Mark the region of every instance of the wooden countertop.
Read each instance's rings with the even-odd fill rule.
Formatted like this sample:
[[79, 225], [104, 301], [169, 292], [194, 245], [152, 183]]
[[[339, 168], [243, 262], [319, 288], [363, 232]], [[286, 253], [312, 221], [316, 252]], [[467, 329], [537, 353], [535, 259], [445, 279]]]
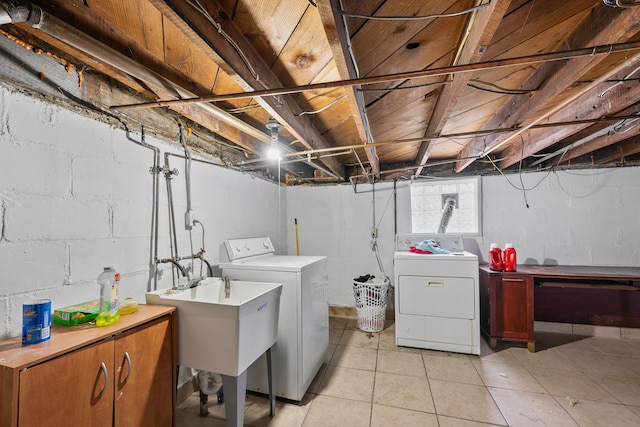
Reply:
[[640, 267], [597, 266], [578, 266], [556, 265], [552, 266], [546, 265], [517, 265], [517, 272], [498, 272], [490, 270], [488, 265], [481, 265], [480, 269], [486, 273], [508, 275], [521, 274], [538, 277], [548, 277], [572, 279], [594, 279], [636, 281], [640, 281]]
[[52, 324], [51, 339], [40, 343], [27, 346], [22, 346], [22, 337], [14, 338], [0, 342], [0, 367], [20, 368], [32, 365], [102, 340], [153, 320], [175, 311], [175, 307], [140, 304], [137, 312], [131, 314], [123, 315], [117, 323], [104, 327], [96, 327], [94, 323], [88, 323], [72, 326], [65, 326]]

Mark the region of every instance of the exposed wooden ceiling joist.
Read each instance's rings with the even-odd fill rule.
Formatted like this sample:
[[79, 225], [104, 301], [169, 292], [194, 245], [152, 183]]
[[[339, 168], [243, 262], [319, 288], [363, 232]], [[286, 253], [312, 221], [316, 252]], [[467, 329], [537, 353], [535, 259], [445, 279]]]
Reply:
[[[545, 119], [572, 104], [581, 94], [605, 81], [610, 77], [617, 74], [625, 64], [626, 58], [621, 57], [617, 68], [607, 70], [588, 84], [563, 95], [572, 85], [606, 58], [605, 56], [593, 57], [570, 58], [565, 62], [546, 62], [531, 75], [524, 87], [537, 89], [532, 95], [516, 98], [495, 114], [494, 118], [487, 123], [488, 128], [508, 126], [518, 123], [524, 129]], [[623, 13], [616, 9], [599, 4], [593, 7], [597, 13], [592, 13], [563, 41], [563, 45], [574, 47], [592, 46], [629, 40], [636, 32], [636, 28], [640, 21], [640, 9]], [[459, 157], [472, 156], [481, 153], [488, 153], [504, 145], [517, 141], [523, 130], [509, 135], [485, 138], [475, 140], [460, 152]], [[512, 155], [509, 159], [501, 162], [501, 167], [505, 168], [519, 161]], [[473, 161], [465, 160], [458, 163], [457, 170], [461, 171]], [[547, 141], [548, 146], [555, 141]]]
[[[485, 7], [474, 12], [470, 15], [466, 30], [461, 40], [456, 63], [467, 64], [480, 62], [485, 51], [510, 4], [510, 1], [494, 1]], [[472, 76], [470, 72], [452, 76], [450, 85], [445, 85], [440, 93], [435, 109], [429, 120], [425, 136], [439, 135], [450, 117], [458, 99], [464, 90]], [[430, 141], [423, 141], [419, 149], [416, 160], [417, 165], [423, 164], [428, 160]], [[416, 175], [420, 175], [422, 168], [416, 168]]]
[[[243, 86], [253, 91], [283, 86], [283, 84], [264, 61], [250, 42], [234, 24], [228, 15], [216, 1], [196, 3], [184, 0], [172, 1], [170, 5], [160, 0], [151, 0], [151, 2], [177, 25], [185, 25], [194, 30], [189, 34], [197, 34], [198, 38], [190, 40], [197, 44], [201, 38], [210, 49], [216, 53], [219, 61], [218, 65], [235, 78]], [[323, 148], [329, 146], [317, 130], [310, 124], [305, 116], [298, 116], [304, 110], [290, 97], [261, 97], [258, 102], [308, 148]], [[344, 176], [344, 168], [333, 158], [323, 160], [331, 171], [339, 177]]]
[[[100, 81], [124, 84], [129, 96], [108, 96], [99, 88], [77, 102], [95, 102], [98, 111], [118, 99], [132, 102], [112, 105], [109, 113], [139, 117], [150, 129], [167, 127], [158, 117], [181, 118], [202, 127], [210, 144], [230, 144], [246, 156], [233, 165], [244, 171], [248, 166], [267, 175], [277, 168], [262, 156], [271, 140], [265, 125], [272, 116], [285, 126], [278, 139], [294, 161], [280, 161], [287, 185], [315, 183], [346, 182], [349, 175], [385, 180], [411, 167], [409, 174], [456, 175], [474, 173], [496, 173], [491, 164], [479, 158], [488, 152], [501, 169], [584, 166], [608, 166], [607, 161], [632, 165], [640, 160], [631, 142], [640, 131], [637, 125], [627, 126], [625, 135], [603, 133], [613, 115], [635, 118], [638, 93], [634, 62], [640, 58], [640, 8], [593, 0], [561, 2], [554, 0], [445, 0], [431, 3], [420, 0], [322, 0], [318, 3], [305, 0], [95, 0], [79, 2], [64, 0], [4, 0], [0, 5], [1, 37], [18, 36], [35, 46], [29, 54], [42, 47], [83, 66]], [[33, 11], [32, 3], [64, 22], [78, 39], [104, 45], [118, 54], [120, 65], [109, 55], [95, 55], [94, 46], [69, 43], [23, 24], [8, 1]], [[557, 158], [539, 159], [564, 149], [560, 165]]]
[[[338, 69], [341, 80], [355, 79], [359, 77], [351, 52], [349, 34], [340, 13], [340, 0], [320, 0], [316, 3], [322, 20], [325, 32], [333, 53], [333, 57]], [[365, 144], [373, 143], [373, 139], [366, 111], [364, 97], [360, 91], [361, 85], [356, 85], [345, 88], [345, 92], [361, 142]], [[379, 176], [380, 170], [379, 160], [377, 156], [375, 147], [367, 147], [365, 152], [374, 176]]]

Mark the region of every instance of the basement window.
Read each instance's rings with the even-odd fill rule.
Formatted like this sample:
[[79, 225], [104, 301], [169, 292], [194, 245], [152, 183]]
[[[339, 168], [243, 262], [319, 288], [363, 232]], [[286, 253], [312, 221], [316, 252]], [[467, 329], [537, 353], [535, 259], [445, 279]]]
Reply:
[[[462, 179], [414, 181], [410, 186], [412, 233], [436, 233], [440, 232], [449, 233], [475, 235], [481, 234], [481, 222], [480, 209], [481, 205], [480, 188], [480, 177]], [[450, 217], [444, 213], [448, 204], [454, 204]]]

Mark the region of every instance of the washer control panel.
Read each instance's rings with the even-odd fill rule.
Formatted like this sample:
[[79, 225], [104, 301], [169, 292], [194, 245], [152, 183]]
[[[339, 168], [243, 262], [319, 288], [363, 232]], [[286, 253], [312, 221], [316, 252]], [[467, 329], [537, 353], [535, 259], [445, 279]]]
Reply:
[[225, 242], [225, 246], [229, 260], [230, 261], [260, 255], [266, 255], [264, 254], [274, 253], [274, 247], [269, 237], [254, 237], [252, 238], [247, 238], [229, 239]]

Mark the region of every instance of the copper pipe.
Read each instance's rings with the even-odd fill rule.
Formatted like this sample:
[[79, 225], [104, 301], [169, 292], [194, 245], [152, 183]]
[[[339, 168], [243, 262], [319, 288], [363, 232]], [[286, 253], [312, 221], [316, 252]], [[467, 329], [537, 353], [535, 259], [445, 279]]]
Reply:
[[301, 86], [285, 88], [269, 89], [257, 91], [205, 96], [200, 97], [148, 102], [144, 103], [112, 106], [109, 108], [119, 110], [149, 108], [194, 103], [222, 101], [297, 93], [315, 90], [330, 89], [360, 85], [365, 85], [420, 78], [499, 68], [509, 66], [524, 65], [536, 63], [599, 55], [640, 49], [640, 40], [622, 43], [596, 46], [585, 48], [496, 60], [470, 64], [466, 64], [409, 72], [386, 75], [312, 84]]

